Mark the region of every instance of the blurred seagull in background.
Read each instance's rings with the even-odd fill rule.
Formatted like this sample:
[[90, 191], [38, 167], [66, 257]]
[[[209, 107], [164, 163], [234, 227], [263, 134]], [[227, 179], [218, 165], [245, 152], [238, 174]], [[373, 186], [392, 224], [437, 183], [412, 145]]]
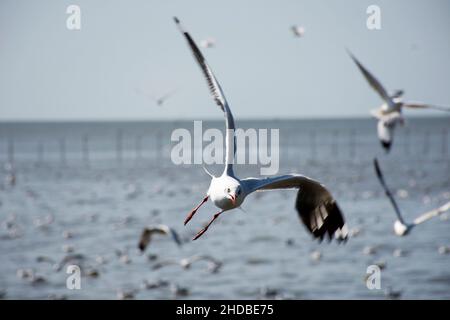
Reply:
[[216, 40], [213, 38], [209, 38], [205, 39], [200, 42], [200, 46], [203, 48], [211, 48], [215, 47], [216, 43]]
[[182, 244], [179, 236], [175, 230], [166, 225], [161, 224], [159, 225], [151, 226], [147, 227], [142, 231], [138, 245], [138, 249], [139, 248], [141, 252], [144, 252], [149, 244], [150, 244], [152, 237], [155, 234], [166, 235], [170, 235], [177, 245], [180, 246]]
[[393, 132], [397, 124], [404, 125], [404, 119], [402, 113], [402, 108], [423, 109], [432, 109], [450, 112], [450, 108], [436, 105], [428, 104], [421, 102], [403, 101], [402, 98], [404, 91], [402, 90], [398, 90], [391, 94], [389, 94], [380, 82], [361, 64], [351, 52], [347, 50], [348, 53], [354, 62], [362, 73], [369, 84], [380, 96], [384, 102], [380, 108], [372, 110], [370, 112], [373, 117], [378, 120], [377, 129], [378, 133], [378, 137], [382, 145], [386, 152], [389, 152], [393, 141]]
[[296, 37], [303, 37], [305, 32], [305, 28], [302, 26], [297, 25], [293, 25], [292, 27], [291, 25], [291, 29], [293, 33]]
[[377, 159], [375, 157], [374, 163], [376, 174], [380, 182], [394, 209], [397, 216], [397, 219], [394, 224], [394, 231], [396, 235], [401, 236], [405, 236], [410, 232], [413, 227], [426, 221], [432, 218], [440, 215], [445, 212], [450, 210], [450, 201], [440, 207], [433, 210], [427, 212], [419, 216], [411, 223], [406, 223], [402, 216], [399, 208], [392, 193], [385, 182], [384, 178]]
[[173, 259], [163, 261], [158, 263], [153, 266], [153, 269], [156, 270], [169, 265], [178, 265], [185, 269], [190, 269], [193, 263], [200, 261], [206, 261], [208, 265], [207, 270], [212, 273], [218, 272], [222, 265], [222, 262], [219, 261], [210, 256], [206, 255], [195, 255], [190, 257], [179, 260]]
[[205, 169], [212, 179], [208, 190], [201, 203], [192, 210], [184, 221], [185, 225], [189, 222], [200, 207], [210, 199], [220, 210], [211, 220], [192, 240], [195, 240], [202, 236], [213, 222], [224, 212], [240, 207], [247, 195], [257, 191], [283, 189], [298, 189], [296, 208], [302, 221], [313, 236], [322, 240], [326, 235], [331, 240], [333, 236], [338, 240], [346, 240], [348, 233], [342, 213], [335, 200], [327, 189], [320, 183], [305, 176], [297, 174], [292, 174], [275, 177], [238, 179], [233, 172], [233, 166], [236, 149], [234, 130], [235, 126], [232, 114], [221, 87], [208, 64], [191, 36], [181, 25], [179, 20], [175, 17], [175, 22], [186, 40], [194, 56], [202, 71], [214, 100], [224, 113], [226, 128], [225, 152], [226, 156], [224, 171], [220, 177], [215, 177]]
[[158, 107], [159, 106], [162, 107], [169, 98], [173, 96], [176, 92], [176, 90], [171, 90], [162, 95], [158, 96], [147, 92], [145, 92], [139, 89], [136, 89], [136, 92], [142, 94], [147, 97], [154, 101]]

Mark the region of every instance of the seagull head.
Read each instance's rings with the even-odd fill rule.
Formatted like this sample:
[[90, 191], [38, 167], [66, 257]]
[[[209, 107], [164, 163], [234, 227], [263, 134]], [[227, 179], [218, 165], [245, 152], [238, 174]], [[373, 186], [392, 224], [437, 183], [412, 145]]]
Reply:
[[242, 189], [241, 185], [238, 183], [236, 184], [229, 185], [224, 189], [225, 196], [229, 201], [232, 205], [234, 207], [239, 205], [242, 201]]
[[217, 206], [223, 209], [230, 209], [235, 208], [240, 206], [243, 201], [245, 197], [243, 187], [238, 179], [227, 175], [222, 175], [222, 176], [212, 181], [214, 186], [211, 195], [213, 200]]

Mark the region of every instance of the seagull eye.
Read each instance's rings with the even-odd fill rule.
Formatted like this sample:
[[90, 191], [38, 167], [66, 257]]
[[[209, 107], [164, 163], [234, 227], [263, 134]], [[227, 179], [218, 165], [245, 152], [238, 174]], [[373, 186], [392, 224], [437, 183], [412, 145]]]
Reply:
[[230, 187], [229, 189], [228, 187], [226, 190], [227, 193], [230, 193], [231, 191]]

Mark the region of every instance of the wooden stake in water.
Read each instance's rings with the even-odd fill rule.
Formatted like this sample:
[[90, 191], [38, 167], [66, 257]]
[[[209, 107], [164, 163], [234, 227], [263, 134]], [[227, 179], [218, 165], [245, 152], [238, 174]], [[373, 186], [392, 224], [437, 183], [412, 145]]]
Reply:
[[410, 131], [409, 129], [405, 129], [404, 132], [404, 148], [405, 154], [409, 155], [410, 153]]
[[336, 157], [337, 158], [339, 154], [338, 142], [339, 140], [339, 132], [338, 130], [334, 130], [333, 132], [332, 130], [332, 146], [331, 148], [332, 152], [332, 156]]
[[120, 164], [122, 163], [122, 157], [123, 139], [123, 134], [122, 129], [119, 129], [116, 134], [116, 159], [119, 165]]
[[162, 160], [163, 158], [163, 154], [162, 139], [162, 135], [160, 131], [158, 130], [155, 137], [156, 141], [155, 140], [156, 152], [157, 153], [156, 156], [157, 158], [155, 159]]
[[448, 158], [448, 130], [446, 127], [442, 132], [442, 156], [444, 160]]
[[14, 154], [15, 149], [14, 146], [14, 140], [11, 136], [8, 140], [8, 163], [12, 166], [14, 166], [15, 159]]
[[313, 162], [316, 158], [316, 133], [315, 131], [311, 131], [310, 134], [310, 150], [311, 160], [313, 160]]
[[90, 163], [89, 146], [89, 137], [86, 133], [82, 138], [82, 147], [83, 161], [85, 164], [85, 165], [89, 167]]
[[65, 138], [63, 137], [64, 138], [60, 138], [59, 142], [60, 158], [61, 165], [65, 166], [66, 164], [66, 149]]
[[42, 141], [39, 141], [37, 147], [37, 163], [38, 165], [42, 165], [44, 161], [44, 146]]
[[349, 154], [351, 159], [354, 160], [355, 154], [356, 135], [356, 133], [355, 129], [350, 130], [349, 139]]
[[135, 139], [135, 159], [137, 160], [141, 159], [142, 155], [142, 135], [137, 135]]
[[423, 151], [423, 156], [426, 158], [429, 152], [430, 142], [429, 135], [430, 137], [430, 133], [427, 129], [424, 133]]

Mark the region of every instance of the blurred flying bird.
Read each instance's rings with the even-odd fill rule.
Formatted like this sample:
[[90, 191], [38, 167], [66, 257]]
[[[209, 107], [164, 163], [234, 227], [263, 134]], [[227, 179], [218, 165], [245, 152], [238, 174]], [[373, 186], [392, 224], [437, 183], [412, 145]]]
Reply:
[[134, 299], [136, 294], [139, 293], [139, 290], [134, 288], [130, 289], [120, 289], [116, 291], [116, 296], [118, 300], [129, 300]]
[[180, 31], [186, 39], [189, 46], [206, 79], [210, 91], [216, 103], [224, 113], [226, 128], [226, 137], [225, 150], [226, 158], [224, 171], [220, 177], [215, 177], [206, 170], [212, 179], [206, 195], [200, 204], [189, 213], [184, 223], [187, 224], [201, 206], [209, 199], [221, 210], [212, 217], [212, 219], [193, 239], [194, 241], [204, 234], [212, 223], [224, 212], [240, 207], [247, 195], [256, 191], [280, 189], [299, 189], [296, 202], [296, 208], [302, 221], [313, 236], [322, 240], [326, 235], [330, 240], [333, 236], [340, 240], [347, 239], [347, 229], [345, 225], [343, 216], [335, 200], [327, 189], [320, 183], [305, 176], [297, 174], [292, 174], [275, 177], [238, 179], [233, 172], [233, 165], [236, 149], [234, 132], [235, 128], [233, 116], [221, 87], [198, 47], [190, 35], [181, 25], [179, 20], [175, 17], [174, 19]]
[[170, 290], [174, 297], [184, 297], [189, 295], [190, 294], [190, 290], [187, 288], [174, 283], [171, 283], [169, 287]]
[[166, 235], [170, 235], [177, 245], [180, 246], [182, 244], [179, 236], [175, 230], [166, 225], [161, 224], [159, 225], [151, 226], [147, 227], [142, 231], [140, 239], [138, 245], [138, 247], [143, 253], [147, 247], [150, 243], [153, 235], [156, 234]]
[[145, 96], [155, 102], [157, 106], [161, 106], [160, 107], [164, 105], [166, 101], [176, 93], [176, 90], [171, 90], [162, 95], [156, 95], [146, 92], [143, 91], [139, 89], [136, 89], [136, 92], [141, 94]]
[[424, 222], [432, 218], [440, 215], [445, 212], [450, 210], [450, 201], [446, 203], [438, 208], [434, 209], [423, 214], [414, 219], [412, 223], [407, 223], [403, 218], [399, 208], [392, 193], [388, 187], [386, 183], [377, 159], [375, 157], [374, 164], [376, 174], [384, 190], [386, 195], [389, 199], [392, 205], [397, 216], [397, 219], [394, 224], [394, 231], [396, 235], [401, 236], [407, 235], [411, 230], [415, 226]]
[[207, 270], [212, 273], [218, 272], [222, 265], [222, 262], [219, 261], [210, 256], [206, 255], [195, 255], [190, 257], [179, 260], [173, 259], [162, 261], [154, 265], [153, 268], [154, 270], [159, 269], [165, 266], [172, 265], [178, 265], [185, 269], [190, 269], [193, 263], [200, 261], [206, 261], [208, 265], [207, 266]]
[[311, 251], [310, 257], [312, 261], [318, 262], [322, 257], [322, 253], [320, 251], [316, 250], [312, 252]]
[[57, 271], [61, 271], [66, 265], [71, 264], [77, 265], [81, 268], [83, 266], [86, 258], [83, 254], [70, 254], [65, 256], [64, 256], [62, 260], [58, 263], [53, 265], [54, 270]]
[[388, 299], [395, 300], [400, 298], [402, 294], [402, 291], [398, 290], [394, 290], [389, 286], [384, 290], [384, 294]]
[[203, 48], [210, 48], [215, 47], [216, 43], [216, 40], [213, 38], [208, 38], [206, 39], [205, 39], [201, 41], [200, 42], [200, 46]]
[[438, 249], [439, 254], [443, 255], [446, 254], [450, 253], [450, 246], [441, 245], [443, 246], [439, 246]]
[[132, 261], [128, 253], [128, 249], [121, 250], [116, 248], [115, 253], [121, 263], [126, 264], [130, 264]]
[[402, 98], [404, 91], [402, 90], [398, 90], [393, 93], [388, 93], [381, 83], [361, 64], [351, 52], [347, 50], [350, 56], [372, 88], [377, 92], [384, 102], [383, 103], [380, 108], [372, 110], [370, 112], [373, 117], [378, 120], [377, 129], [378, 133], [378, 137], [382, 145], [386, 152], [389, 152], [393, 141], [393, 133], [397, 124], [404, 125], [404, 119], [402, 113], [402, 108], [423, 109], [433, 109], [450, 112], [450, 108], [442, 106], [434, 105], [421, 102], [403, 101]]
[[141, 284], [141, 288], [144, 289], [149, 290], [156, 289], [169, 286], [170, 284], [170, 282], [165, 280], [159, 279], [160, 280], [153, 281], [143, 280], [143, 282]]
[[364, 255], [373, 255], [377, 253], [377, 251], [376, 247], [371, 246], [368, 246], [364, 247], [362, 252], [363, 252]]
[[303, 36], [305, 32], [305, 28], [302, 26], [297, 25], [293, 25], [292, 27], [291, 25], [291, 29], [294, 35], [294, 36], [299, 37], [303, 37]]

